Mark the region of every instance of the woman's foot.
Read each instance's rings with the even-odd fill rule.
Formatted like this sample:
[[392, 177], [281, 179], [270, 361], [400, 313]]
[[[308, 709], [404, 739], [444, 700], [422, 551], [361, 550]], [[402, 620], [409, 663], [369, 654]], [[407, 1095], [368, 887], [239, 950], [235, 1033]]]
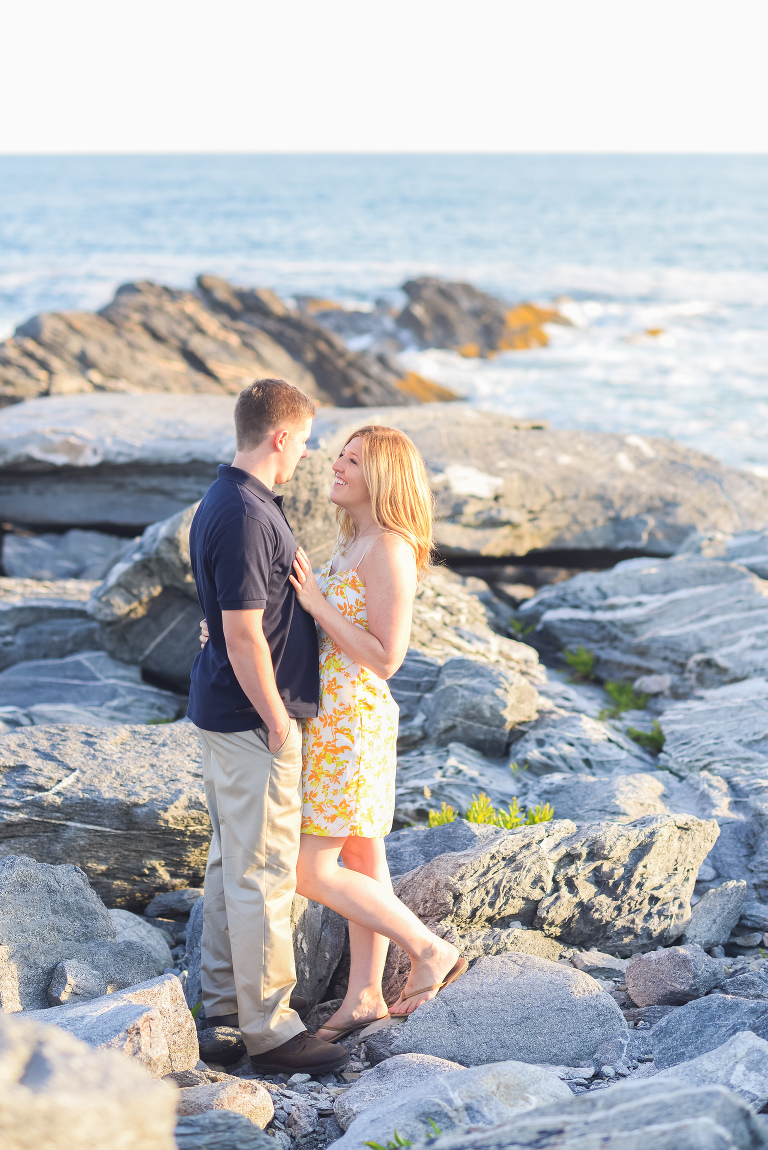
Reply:
[[[425, 1002], [436, 996], [445, 978], [449, 974], [460, 958], [459, 952], [455, 946], [435, 937], [432, 946], [420, 956], [416, 962], [412, 961], [410, 975], [397, 1001], [390, 1009], [389, 1013], [394, 1017], [403, 1017], [411, 1013]], [[421, 989], [422, 993], [413, 994]]]
[[361, 1027], [366, 1026], [383, 1017], [389, 1012], [383, 998], [380, 994], [377, 998], [370, 998], [349, 1002], [345, 999], [337, 1011], [328, 1019], [326, 1024], [317, 1030], [316, 1037], [328, 1042], [335, 1042], [338, 1038], [338, 1030], [331, 1030], [330, 1027], [346, 1029], [357, 1025]]

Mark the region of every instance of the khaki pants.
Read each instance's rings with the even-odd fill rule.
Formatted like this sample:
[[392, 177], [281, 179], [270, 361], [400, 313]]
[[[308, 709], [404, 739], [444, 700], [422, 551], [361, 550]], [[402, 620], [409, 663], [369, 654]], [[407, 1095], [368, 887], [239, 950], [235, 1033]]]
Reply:
[[296, 978], [290, 918], [295, 887], [300, 835], [301, 793], [301, 731], [293, 719], [288, 737], [277, 755], [269, 752], [266, 733], [260, 730], [231, 733], [201, 731], [204, 783], [213, 832], [206, 871], [201, 967], [203, 1003], [207, 1017], [237, 1013], [248, 1054], [260, 1054], [278, 1046], [306, 1028], [288, 1003]]

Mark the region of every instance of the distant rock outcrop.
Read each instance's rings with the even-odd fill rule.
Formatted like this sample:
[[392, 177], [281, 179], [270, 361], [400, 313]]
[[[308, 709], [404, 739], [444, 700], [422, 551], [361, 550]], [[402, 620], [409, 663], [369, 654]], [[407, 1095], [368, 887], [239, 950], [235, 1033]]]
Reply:
[[13, 337], [0, 344], [0, 406], [40, 396], [69, 395], [84, 392], [178, 392], [235, 394], [254, 379], [266, 376], [288, 377], [319, 403], [348, 407], [382, 404], [407, 405], [415, 402], [454, 398], [452, 393], [419, 377], [407, 377], [385, 360], [350, 350], [340, 338], [307, 315], [289, 307], [266, 289], [240, 289], [215, 276], [200, 276], [197, 291], [173, 290], [148, 281], [122, 285], [112, 302], [98, 312], [40, 313], [18, 327]]

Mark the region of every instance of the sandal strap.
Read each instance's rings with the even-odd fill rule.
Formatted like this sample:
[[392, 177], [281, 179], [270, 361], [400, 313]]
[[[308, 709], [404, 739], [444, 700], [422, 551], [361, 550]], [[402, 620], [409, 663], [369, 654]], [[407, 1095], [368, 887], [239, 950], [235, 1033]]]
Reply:
[[317, 1029], [324, 1029], [337, 1032], [348, 1031], [370, 1025], [387, 1017], [387, 1013], [374, 1019], [351, 1023], [344, 1026], [332, 1026], [327, 1024], [323, 1024]]
[[446, 984], [442, 982], [436, 985], [425, 988], [421, 988], [406, 995], [401, 994], [402, 1001], [406, 1001], [408, 999], [433, 990], [438, 991]]

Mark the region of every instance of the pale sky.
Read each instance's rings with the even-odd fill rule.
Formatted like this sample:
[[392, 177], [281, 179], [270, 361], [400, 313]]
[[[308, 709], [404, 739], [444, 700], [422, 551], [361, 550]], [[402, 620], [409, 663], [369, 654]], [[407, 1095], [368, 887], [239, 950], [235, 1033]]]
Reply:
[[390, 0], [386, 4], [360, 0], [51, 0], [15, 0], [2, 17], [3, 60], [0, 75], [0, 153], [142, 152], [768, 152], [768, 69], [765, 50], [768, 15], [767, 0]]

